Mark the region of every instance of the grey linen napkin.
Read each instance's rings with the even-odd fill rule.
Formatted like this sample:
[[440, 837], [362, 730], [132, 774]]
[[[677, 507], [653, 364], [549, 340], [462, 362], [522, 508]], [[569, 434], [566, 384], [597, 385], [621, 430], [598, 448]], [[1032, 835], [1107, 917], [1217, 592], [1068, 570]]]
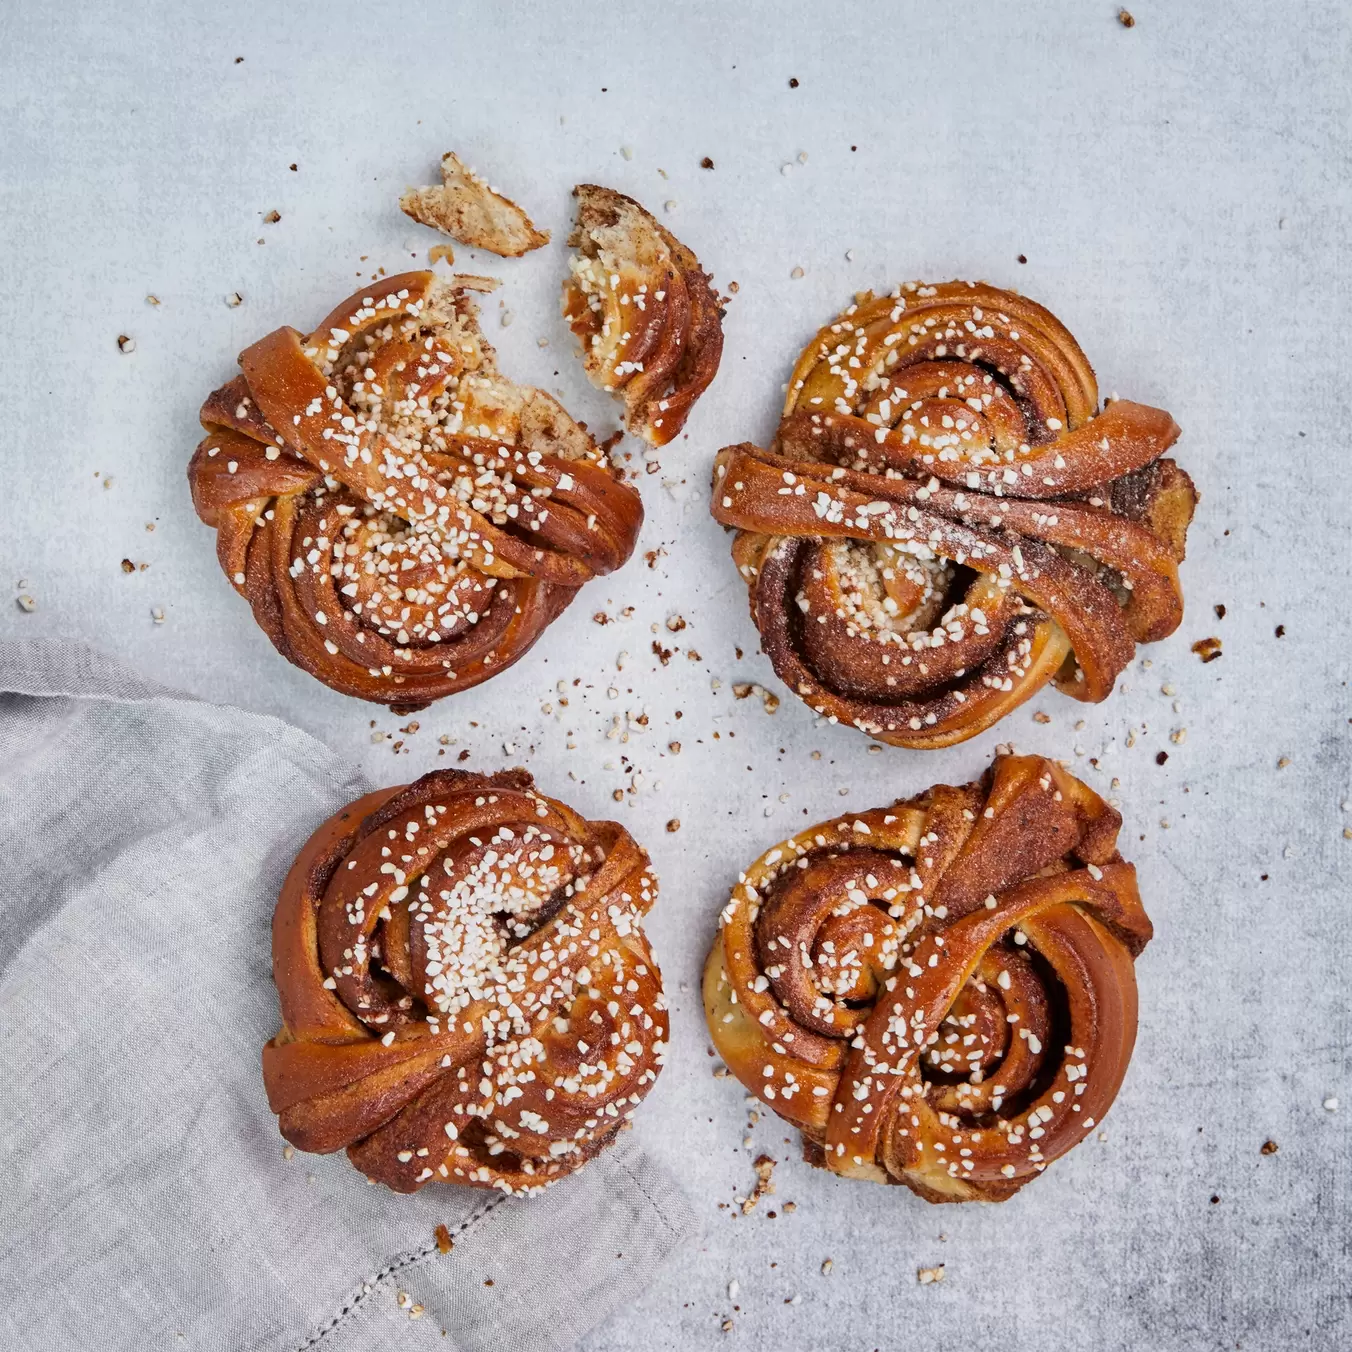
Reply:
[[[261, 1088], [260, 1050], [279, 1020], [268, 952], [272, 903], [293, 854], [320, 820], [368, 787], [317, 740], [276, 720], [203, 703], [150, 684], [78, 644], [0, 641], [0, 1080], [3, 1105], [0, 1245], [7, 1290], [0, 1308], [0, 1347], [38, 1350], [229, 1349], [233, 1352], [540, 1349], [565, 1348], [639, 1290], [692, 1226], [690, 1208], [668, 1175], [628, 1138], [538, 1199], [519, 1200], [466, 1189], [430, 1188], [411, 1198], [368, 1185], [343, 1155], [287, 1157]], [[444, 1223], [455, 1248], [441, 1255], [433, 1232]]]

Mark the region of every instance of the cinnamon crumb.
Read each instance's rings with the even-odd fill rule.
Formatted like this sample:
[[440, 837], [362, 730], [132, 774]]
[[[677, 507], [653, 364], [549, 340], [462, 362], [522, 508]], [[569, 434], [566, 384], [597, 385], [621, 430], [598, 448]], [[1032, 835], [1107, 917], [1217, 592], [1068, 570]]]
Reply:
[[757, 1178], [752, 1192], [743, 1202], [741, 1208], [743, 1214], [749, 1214], [763, 1196], [773, 1194], [775, 1190], [772, 1179], [773, 1172], [777, 1163], [773, 1158], [763, 1154], [757, 1157], [753, 1163]]

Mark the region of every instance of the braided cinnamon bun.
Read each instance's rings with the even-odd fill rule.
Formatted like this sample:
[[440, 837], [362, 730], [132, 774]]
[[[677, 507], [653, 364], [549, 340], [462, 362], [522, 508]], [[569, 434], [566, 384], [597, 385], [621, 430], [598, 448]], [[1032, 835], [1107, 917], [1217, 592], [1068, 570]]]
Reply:
[[583, 368], [592, 383], [624, 401], [626, 429], [657, 447], [667, 444], [681, 431], [694, 405], [718, 371], [723, 345], [721, 304], [695, 254], [633, 199], [607, 188], [586, 184], [575, 187], [578, 206], [576, 225], [568, 241], [575, 250], [563, 288], [563, 314], [582, 345]]
[[752, 615], [777, 674], [818, 713], [896, 745], [931, 749], [962, 741], [988, 728], [1050, 681], [1078, 700], [1102, 701], [1140, 643], [1155, 642], [1176, 630], [1184, 607], [1177, 573], [1197, 498], [1190, 476], [1164, 454], [1180, 433], [1169, 413], [1119, 400], [1099, 410], [1094, 373], [1073, 337], [1046, 309], [1016, 294], [973, 282], [932, 286], [913, 283], [852, 306], [807, 346], [794, 369], [775, 443], [768, 452], [748, 443], [724, 448], [716, 460], [712, 509], [716, 520], [738, 529], [733, 558], [749, 586]]
[[588, 579], [622, 566], [634, 548], [643, 516], [638, 495], [618, 479], [600, 448], [551, 396], [503, 378], [479, 329], [471, 290], [494, 288], [496, 282], [415, 272], [383, 279], [345, 300], [308, 337], [284, 326], [240, 354], [242, 374], [207, 398], [200, 416], [207, 433], [191, 460], [189, 479], [198, 516], [216, 531], [220, 564], [280, 653], [335, 690], [406, 712], [481, 682], [520, 659]]
[[592, 822], [536, 791], [530, 774], [517, 770], [488, 776], [443, 770], [357, 800], [320, 827], [298, 855], [279, 896], [273, 923], [273, 972], [281, 1003], [283, 1029], [263, 1050], [264, 1085], [284, 1138], [302, 1150], [325, 1153], [343, 1148], [366, 1176], [408, 1193], [436, 1180], [529, 1195], [576, 1169], [614, 1139], [653, 1084], [663, 1063], [669, 1026], [660, 976], [640, 924], [658, 889], [645, 852], [618, 823]]
[[1135, 1038], [1138, 1006], [1133, 962], [1153, 934], [1130, 865], [1116, 851], [1120, 816], [1084, 784], [1043, 758], [1003, 756], [978, 784], [934, 787], [916, 798], [812, 827], [763, 854], [734, 887], [705, 969], [703, 1002], [714, 1043], [737, 1079], [803, 1133], [806, 1158], [843, 1176], [904, 1184], [929, 1201], [1004, 1200], [1084, 1138], [1110, 1107], [1123, 1080]]

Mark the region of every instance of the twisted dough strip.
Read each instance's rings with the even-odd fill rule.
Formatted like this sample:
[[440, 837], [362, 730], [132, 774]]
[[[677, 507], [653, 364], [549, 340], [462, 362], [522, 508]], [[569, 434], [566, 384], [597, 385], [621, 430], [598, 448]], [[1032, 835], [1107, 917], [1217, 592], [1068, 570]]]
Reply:
[[241, 375], [208, 398], [200, 415], [207, 432], [188, 468], [194, 503], [201, 520], [216, 528], [219, 563], [281, 654], [334, 689], [406, 712], [481, 682], [519, 659], [590, 578], [621, 566], [632, 552], [643, 517], [638, 495], [617, 480], [596, 442], [548, 394], [503, 379], [478, 328], [469, 289], [495, 286], [477, 278], [440, 279], [421, 271], [384, 279], [340, 304], [309, 337], [280, 328], [240, 354]]
[[809, 345], [796, 366], [773, 450], [743, 444], [723, 449], [716, 461], [712, 514], [739, 531], [733, 556], [750, 589], [752, 614], [776, 673], [817, 711], [896, 745], [930, 749], [965, 740], [993, 724], [1050, 680], [1079, 700], [1104, 700], [1138, 644], [1172, 634], [1183, 614], [1177, 571], [1197, 497], [1187, 473], [1162, 455], [1179, 433], [1167, 412], [1116, 400], [1099, 413], [1093, 373], [1074, 339], [1049, 312], [1020, 296], [975, 283], [906, 287], [852, 307]]
[[273, 921], [273, 967], [284, 1027], [263, 1050], [264, 1085], [284, 1137], [300, 1149], [325, 1153], [345, 1147], [355, 1166], [398, 1192], [412, 1192], [435, 1180], [530, 1194], [574, 1170], [611, 1141], [652, 1085], [663, 1063], [668, 1025], [661, 978], [640, 925], [658, 888], [644, 850], [616, 823], [586, 821], [566, 806], [538, 794], [528, 773], [518, 770], [487, 776], [445, 770], [359, 799], [320, 827], [297, 857], [280, 894]]
[[761, 856], [734, 888], [704, 972], [704, 1004], [714, 1043], [737, 1079], [803, 1132], [807, 1158], [843, 1176], [904, 1183], [929, 1201], [1003, 1200], [1089, 1134], [1116, 1097], [1135, 1042], [1137, 999], [1133, 962], [1153, 933], [1136, 888], [1135, 869], [1116, 852], [1120, 816], [1085, 785], [1041, 757], [998, 758], [982, 782], [958, 788], [941, 785], [916, 798], [810, 828]]

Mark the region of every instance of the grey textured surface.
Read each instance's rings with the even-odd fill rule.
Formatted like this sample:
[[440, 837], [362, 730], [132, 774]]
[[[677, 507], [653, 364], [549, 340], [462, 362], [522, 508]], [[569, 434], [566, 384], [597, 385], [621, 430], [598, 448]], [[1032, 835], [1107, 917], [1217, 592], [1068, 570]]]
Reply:
[[[587, 1348], [752, 1346], [1244, 1349], [1333, 1348], [1352, 1343], [1352, 1083], [1348, 1056], [1349, 664], [1346, 396], [1352, 256], [1352, 28], [1344, 4], [1132, 2], [1136, 27], [1119, 26], [1114, 3], [919, 5], [432, 6], [86, 5], [60, 19], [33, 6], [0, 14], [0, 289], [9, 315], [2, 443], [9, 509], [0, 547], [6, 589], [23, 576], [39, 609], [4, 611], [4, 632], [84, 636], [162, 681], [289, 719], [390, 783], [469, 751], [475, 768], [519, 762], [592, 817], [615, 811], [652, 850], [664, 884], [650, 927], [674, 994], [673, 1061], [638, 1118], [641, 1140], [680, 1170], [706, 1233], [640, 1302], [591, 1336]], [[419, 728], [326, 691], [278, 659], [220, 573], [183, 481], [197, 407], [247, 341], [284, 321], [306, 326], [377, 267], [416, 266], [433, 239], [394, 204], [452, 145], [555, 231], [556, 246], [517, 262], [462, 258], [504, 278], [510, 328], [485, 314], [506, 371], [556, 390], [598, 428], [614, 421], [574, 364], [556, 303], [572, 183], [608, 182], [662, 212], [724, 284], [737, 279], [723, 373], [642, 489], [648, 514], [640, 549], [668, 552], [591, 586], [524, 662], [488, 685], [418, 716]], [[1204, 495], [1182, 575], [1189, 609], [1181, 631], [1131, 666], [1111, 701], [1086, 708], [1050, 692], [989, 734], [947, 753], [868, 752], [859, 734], [821, 726], [792, 698], [772, 717], [729, 694], [733, 680], [775, 681], [757, 648], [723, 532], [707, 518], [706, 472], [719, 444], [769, 435], [782, 381], [801, 342], [860, 287], [978, 275], [1046, 302], [1075, 332], [1108, 390], [1168, 408], [1185, 429], [1178, 453]], [[1104, 1130], [1004, 1207], [930, 1208], [908, 1195], [811, 1173], [773, 1120], [747, 1131], [743, 1094], [711, 1075], [695, 982], [728, 880], [790, 826], [974, 774], [1000, 741], [1063, 757], [1105, 791], [1114, 775], [1157, 938], [1139, 963], [1142, 1019], [1136, 1059]], [[778, 1158], [778, 1218], [719, 1208], [747, 1190], [761, 1149]], [[651, 657], [652, 626], [678, 611], [690, 624], [669, 667]], [[651, 729], [624, 744], [606, 738], [614, 716], [646, 709]], [[1204, 667], [1188, 645], [1214, 633], [1225, 656]], [[623, 755], [645, 778], [621, 808], [610, 795], [630, 783]], [[915, 1268], [943, 1261], [943, 1285], [918, 1287]]]

